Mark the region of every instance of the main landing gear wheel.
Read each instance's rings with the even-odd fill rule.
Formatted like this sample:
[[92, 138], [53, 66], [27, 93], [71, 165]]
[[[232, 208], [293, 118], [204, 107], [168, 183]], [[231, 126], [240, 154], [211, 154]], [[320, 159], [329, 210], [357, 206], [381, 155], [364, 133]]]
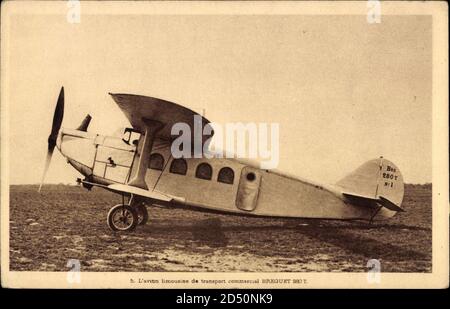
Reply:
[[107, 216], [107, 223], [110, 228], [114, 231], [131, 231], [135, 229], [138, 224], [139, 219], [138, 218], [138, 212], [132, 207], [128, 205], [118, 204], [110, 209]]
[[145, 225], [148, 221], [149, 216], [148, 213], [146, 206], [143, 204], [140, 205], [136, 207], [136, 208], [138, 216], [138, 225]]

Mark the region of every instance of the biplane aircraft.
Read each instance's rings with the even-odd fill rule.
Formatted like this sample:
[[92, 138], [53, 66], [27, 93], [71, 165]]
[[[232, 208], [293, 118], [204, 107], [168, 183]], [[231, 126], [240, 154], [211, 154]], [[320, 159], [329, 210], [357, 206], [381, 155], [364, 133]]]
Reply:
[[[399, 169], [390, 161], [381, 157], [367, 162], [333, 185], [318, 184], [275, 170], [264, 170], [235, 158], [174, 158], [171, 153], [171, 144], [175, 138], [171, 135], [171, 127], [176, 123], [182, 122], [194, 127], [193, 116], [201, 117], [203, 127], [211, 122], [189, 109], [174, 103], [152, 97], [126, 94], [110, 94], [132, 125], [124, 131], [125, 138], [105, 136], [87, 132], [91, 118], [88, 114], [77, 129], [61, 129], [64, 110], [64, 88], [61, 88], [55, 110], [51, 132], [48, 141], [48, 152], [40, 190], [50, 163], [55, 146], [72, 166], [86, 178], [77, 180], [81, 185], [90, 190], [94, 185], [122, 195], [121, 203], [112, 207], [107, 215], [107, 224], [113, 231], [129, 231], [147, 222], [148, 216], [146, 205], [164, 207], [181, 207], [195, 210], [256, 216], [331, 219], [349, 219], [378, 220], [388, 218], [403, 210], [401, 206], [404, 192], [403, 180]], [[206, 143], [207, 137], [202, 136], [202, 143]]]

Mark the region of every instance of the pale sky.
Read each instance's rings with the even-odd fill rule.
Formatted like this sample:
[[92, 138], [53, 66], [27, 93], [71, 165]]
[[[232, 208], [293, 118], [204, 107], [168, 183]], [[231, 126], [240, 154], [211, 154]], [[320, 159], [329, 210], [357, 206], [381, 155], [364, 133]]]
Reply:
[[[205, 108], [207, 118], [214, 122], [278, 122], [280, 126], [280, 163], [278, 168], [305, 178], [326, 183], [334, 183], [366, 161], [381, 155], [396, 163], [408, 183], [431, 183], [431, 18], [424, 16], [383, 16], [381, 24], [368, 24], [365, 16], [175, 16], [144, 15], [128, 16], [82, 15], [80, 24], [68, 24], [64, 15], [58, 16], [17, 15], [11, 17], [9, 45], [11, 51], [8, 70], [1, 73], [9, 76], [9, 102], [1, 102], [9, 105], [10, 133], [10, 184], [39, 183], [43, 168], [53, 113], [60, 86], [65, 86], [65, 115], [63, 127], [76, 128], [87, 113], [93, 116], [89, 131], [110, 134], [127, 125], [127, 120], [107, 93], [129, 93], [159, 97], [199, 111]], [[72, 183], [79, 175], [56, 150], [46, 179], [46, 183]]]

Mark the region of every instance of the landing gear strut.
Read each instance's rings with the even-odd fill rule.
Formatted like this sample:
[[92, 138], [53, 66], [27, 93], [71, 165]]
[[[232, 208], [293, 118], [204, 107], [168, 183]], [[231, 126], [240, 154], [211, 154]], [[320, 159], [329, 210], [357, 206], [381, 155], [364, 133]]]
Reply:
[[136, 208], [138, 216], [138, 225], [144, 225], [147, 223], [148, 219], [149, 218], [147, 209], [144, 203], [137, 205]]

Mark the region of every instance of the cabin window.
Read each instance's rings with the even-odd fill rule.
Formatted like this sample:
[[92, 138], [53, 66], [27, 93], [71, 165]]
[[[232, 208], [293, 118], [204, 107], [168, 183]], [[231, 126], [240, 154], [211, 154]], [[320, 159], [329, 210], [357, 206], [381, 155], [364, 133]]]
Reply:
[[228, 184], [233, 184], [234, 180], [234, 172], [231, 168], [227, 167], [223, 167], [219, 172], [218, 176], [217, 181], [220, 182]]
[[196, 170], [196, 177], [201, 179], [210, 180], [211, 180], [212, 176], [212, 168], [209, 164], [205, 163], [200, 163], [202, 164], [199, 164]]
[[171, 164], [170, 168], [170, 172], [175, 174], [186, 175], [187, 171], [187, 164], [185, 159], [180, 158], [178, 159], [174, 159]]
[[155, 154], [151, 154], [150, 158], [149, 167], [151, 169], [158, 170], [162, 171], [164, 166], [164, 158], [161, 154], [157, 153], [153, 153]]

